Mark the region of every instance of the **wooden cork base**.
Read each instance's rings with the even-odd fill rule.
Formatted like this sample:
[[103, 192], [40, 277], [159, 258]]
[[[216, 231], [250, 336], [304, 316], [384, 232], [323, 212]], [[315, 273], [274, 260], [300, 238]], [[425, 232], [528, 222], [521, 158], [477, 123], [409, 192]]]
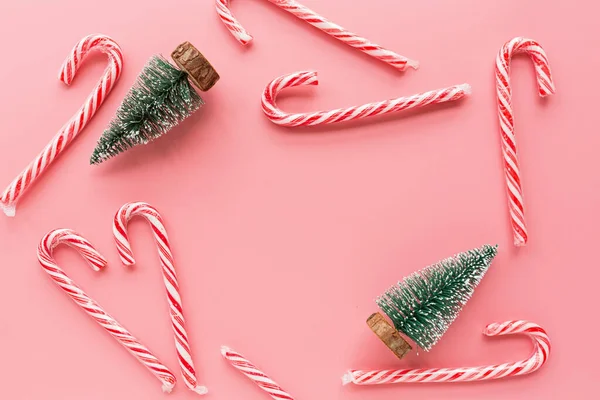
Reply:
[[366, 321], [369, 327], [392, 352], [401, 360], [406, 354], [412, 350], [411, 346], [387, 320], [384, 316], [378, 312], [371, 315]]
[[189, 42], [184, 42], [177, 47], [172, 53], [171, 56], [173, 60], [181, 69], [187, 73], [190, 81], [202, 91], [206, 91], [213, 87], [220, 77], [216, 71], [205, 57]]

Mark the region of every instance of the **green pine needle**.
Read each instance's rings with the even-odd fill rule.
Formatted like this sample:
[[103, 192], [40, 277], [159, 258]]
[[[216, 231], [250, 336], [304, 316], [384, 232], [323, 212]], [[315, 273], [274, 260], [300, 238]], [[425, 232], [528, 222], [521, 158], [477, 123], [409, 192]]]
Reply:
[[154, 56], [147, 63], [117, 111], [116, 115], [100, 139], [91, 157], [90, 164], [98, 164], [137, 145], [145, 144], [163, 135], [190, 115], [202, 105], [203, 101], [188, 81], [186, 73], [174, 67], [161, 56]]
[[497, 246], [484, 245], [483, 247], [459, 254], [412, 274], [391, 288], [377, 299], [377, 303], [392, 321], [397, 329], [405, 334], [426, 351], [430, 350], [438, 341], [458, 315], [463, 306], [471, 297], [476, 287], [480, 282], [497, 253]]

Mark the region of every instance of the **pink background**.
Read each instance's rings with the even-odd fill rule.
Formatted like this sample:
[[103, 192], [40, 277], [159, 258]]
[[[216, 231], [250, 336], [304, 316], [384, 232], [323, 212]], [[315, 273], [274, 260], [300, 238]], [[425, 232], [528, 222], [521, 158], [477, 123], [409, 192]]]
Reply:
[[[127, 201], [148, 201], [163, 213], [172, 242], [199, 380], [208, 386], [210, 398], [267, 399], [262, 392], [220, 358], [219, 347], [224, 343], [246, 355], [298, 399], [506, 399], [585, 398], [598, 389], [596, 336], [599, 270], [597, 264], [600, 122], [596, 93], [600, 84], [597, 9], [592, 1], [558, 2], [509, 0], [343, 1], [304, 0], [304, 4], [344, 26], [421, 63], [420, 70], [401, 73], [336, 42], [265, 1], [233, 1], [233, 11], [256, 38], [254, 45], [243, 49], [221, 25], [211, 0], [143, 1], [104, 0], [100, 2], [23, 0], [0, 5], [0, 39], [5, 60], [0, 64], [0, 182], [7, 185], [74, 112], [106, 66], [102, 54], [89, 58], [69, 89], [56, 79], [56, 72], [71, 47], [87, 33], [106, 33], [120, 43], [126, 56], [124, 74], [90, 125], [19, 204], [16, 219], [0, 218], [0, 250], [3, 276], [0, 294], [0, 381], [4, 399], [165, 399], [157, 380], [78, 308], [47, 278], [36, 260], [36, 246], [45, 232], [63, 226], [82, 232], [110, 260], [109, 269], [94, 275], [73, 251], [57, 251], [57, 260], [94, 298], [144, 342], [175, 372], [179, 380], [171, 399], [193, 399], [180, 378], [157, 256], [148, 226], [137, 220], [130, 229], [139, 266], [129, 271], [121, 266], [112, 240], [111, 223], [114, 212]], [[472, 300], [441, 342], [430, 352], [400, 362], [371, 334], [364, 321], [376, 309], [374, 298], [403, 276], [448, 256], [487, 243], [500, 244], [499, 255]], [[87, 165], [93, 146], [148, 58], [157, 53], [169, 54], [178, 43], [190, 39], [217, 67], [222, 80], [204, 96], [207, 105], [165, 137], [95, 168]], [[549, 55], [558, 93], [543, 102], [537, 97], [533, 69], [526, 56], [514, 60], [512, 78], [530, 244], [518, 252], [512, 245], [501, 160], [494, 90], [494, 59], [501, 44], [519, 34], [539, 40]], [[486, 339], [480, 332], [488, 322], [525, 318], [545, 326], [551, 336], [554, 351], [544, 369], [527, 377], [485, 383], [372, 387], [341, 387], [340, 378], [347, 368], [377, 368], [411, 366], [464, 366], [516, 360], [527, 356], [532, 348], [526, 338]], [[466, 82], [473, 86], [473, 96], [453, 106], [325, 128], [287, 130], [271, 124], [261, 113], [259, 99], [263, 87], [275, 76], [303, 69], [319, 70], [321, 86], [293, 91], [279, 103], [285, 110], [306, 111], [364, 103]]]

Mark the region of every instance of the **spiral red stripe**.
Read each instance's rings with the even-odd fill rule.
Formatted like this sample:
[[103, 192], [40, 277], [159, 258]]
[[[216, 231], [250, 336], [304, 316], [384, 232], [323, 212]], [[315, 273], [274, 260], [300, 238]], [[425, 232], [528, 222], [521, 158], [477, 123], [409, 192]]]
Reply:
[[107, 263], [103, 256], [99, 254], [90, 242], [71, 230], [67, 229], [59, 229], [49, 232], [41, 241], [38, 248], [38, 259], [43, 268], [59, 287], [78, 305], [121, 344], [162, 382], [164, 391], [171, 392], [176, 380], [173, 374], [142, 344], [130, 333], [112, 317], [108, 314], [73, 281], [63, 271], [56, 263], [53, 257], [53, 251], [59, 244], [65, 244], [77, 250], [95, 271], [99, 271], [105, 267]]
[[223, 346], [221, 349], [221, 353], [224, 358], [229, 361], [231, 365], [245, 375], [275, 400], [293, 400], [292, 396], [284, 390], [274, 381], [265, 374], [249, 361], [240, 354], [227, 347]]
[[[369, 41], [368, 39], [361, 37], [324, 18], [313, 11], [295, 1], [289, 0], [268, 0], [272, 3], [291, 14], [346, 44], [374, 58], [382, 61], [403, 72], [407, 67], [418, 68], [418, 62], [409, 59]], [[233, 15], [229, 8], [230, 0], [216, 0], [216, 9], [219, 16], [226, 27], [237, 40], [244, 45], [252, 41], [253, 37], [246, 31]]]
[[536, 371], [543, 366], [549, 356], [551, 347], [549, 338], [545, 330], [538, 325], [530, 322], [518, 320], [489, 324], [483, 332], [488, 336], [495, 336], [519, 334], [528, 336], [532, 341], [534, 348], [530, 358], [510, 363], [498, 364], [486, 366], [450, 368], [412, 369], [363, 371], [359, 370], [350, 370], [342, 379], [344, 384], [353, 383], [359, 385], [372, 385], [402, 383], [422, 383], [478, 381], [496, 379], [529, 374]]
[[501, 131], [502, 149], [504, 160], [510, 214], [515, 246], [523, 246], [527, 243], [528, 237], [524, 214], [523, 200], [519, 167], [517, 156], [516, 143], [514, 132], [514, 119], [512, 105], [512, 91], [509, 76], [511, 59], [515, 54], [522, 53], [528, 54], [533, 62], [536, 74], [539, 91], [539, 95], [543, 97], [554, 93], [555, 89], [547, 57], [541, 46], [534, 40], [518, 37], [507, 42], [501, 49], [496, 60], [496, 83], [498, 106], [498, 113]]
[[287, 113], [278, 108], [276, 104], [276, 97], [283, 89], [295, 87], [318, 84], [317, 72], [313, 71], [300, 71], [277, 78], [268, 84], [263, 93], [262, 100], [263, 111], [274, 124], [291, 127], [319, 125], [350, 121], [374, 116], [378, 116], [410, 109], [459, 100], [470, 94], [470, 86], [466, 84], [458, 85], [404, 97], [340, 109], [305, 113]]
[[80, 66], [80, 62], [93, 50], [100, 50], [108, 55], [109, 62], [104, 74], [83, 105], [77, 112], [58, 132], [42, 151], [13, 181], [4, 191], [0, 197], [0, 207], [7, 216], [14, 216], [16, 212], [16, 204], [23, 194], [63, 151], [80, 132], [92, 118], [120, 76], [123, 60], [122, 52], [118, 44], [107, 36], [98, 34], [84, 37], [73, 49], [65, 61], [59, 73], [59, 79], [68, 85], [72, 82], [76, 72]]
[[208, 389], [198, 384], [189, 344], [189, 340], [185, 327], [185, 323], [179, 289], [170, 245], [162, 218], [156, 209], [147, 203], [136, 202], [124, 204], [115, 215], [113, 229], [117, 249], [123, 264], [129, 266], [134, 265], [135, 261], [127, 233], [127, 226], [130, 219], [137, 216], [143, 217], [150, 223], [157, 247], [163, 275], [163, 281], [165, 285], [170, 309], [170, 314], [174, 335], [175, 343], [182, 375], [188, 388], [199, 394], [206, 394]]

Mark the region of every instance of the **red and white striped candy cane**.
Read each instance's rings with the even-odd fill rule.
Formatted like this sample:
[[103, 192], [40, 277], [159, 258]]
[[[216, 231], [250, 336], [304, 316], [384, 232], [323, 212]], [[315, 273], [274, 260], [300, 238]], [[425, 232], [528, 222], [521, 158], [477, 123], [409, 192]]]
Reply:
[[225, 346], [222, 346], [221, 353], [226, 360], [230, 361], [231, 365], [240, 371], [274, 399], [277, 400], [293, 400], [293, 397], [279, 386], [279, 385], [260, 370], [248, 360], [238, 353], [231, 349]]
[[318, 81], [317, 73], [313, 71], [302, 71], [278, 77], [268, 84], [264, 91], [261, 99], [263, 111], [270, 120], [275, 124], [289, 127], [321, 125], [347, 121], [382, 115], [425, 106], [459, 100], [470, 94], [472, 88], [467, 84], [458, 85], [404, 97], [345, 108], [323, 111], [304, 113], [287, 113], [278, 108], [276, 104], [276, 97], [284, 89], [300, 86], [317, 85]]
[[515, 362], [486, 366], [450, 368], [412, 369], [390, 370], [375, 370], [371, 371], [351, 370], [342, 378], [344, 384], [353, 383], [359, 385], [372, 385], [402, 383], [417, 383], [464, 382], [490, 380], [529, 374], [536, 371], [543, 366], [549, 356], [551, 347], [549, 338], [545, 330], [538, 325], [527, 321], [509, 321], [489, 324], [483, 332], [488, 336], [496, 336], [518, 334], [522, 334], [531, 338], [535, 349], [529, 358]]
[[[401, 71], [405, 71], [407, 67], [418, 68], [418, 62], [407, 58], [373, 43], [366, 39], [357, 35], [326, 19], [313, 11], [293, 0], [268, 0], [272, 3], [331, 36], [356, 49], [374, 58], [382, 61]], [[249, 43], [253, 38], [235, 18], [229, 8], [229, 4], [230, 0], [216, 0], [216, 9], [219, 16], [227, 28], [236, 39], [244, 45]]]
[[0, 207], [7, 216], [14, 216], [16, 211], [16, 204], [23, 194], [33, 183], [66, 148], [75, 137], [79, 134], [94, 115], [111, 90], [121, 74], [123, 59], [122, 51], [117, 43], [107, 36], [99, 34], [85, 36], [72, 50], [64, 62], [59, 73], [59, 79], [69, 86], [82, 62], [89, 53], [94, 50], [100, 50], [108, 55], [109, 62], [104, 74], [83, 105], [77, 112], [58, 132], [55, 136], [42, 151], [13, 181], [5, 190], [0, 197]]
[[512, 93], [509, 76], [511, 59], [514, 54], [525, 53], [530, 56], [534, 64], [540, 96], [544, 97], [555, 93], [555, 88], [546, 54], [540, 45], [534, 40], [518, 37], [507, 42], [501, 49], [496, 60], [496, 83], [498, 106], [498, 113], [502, 137], [502, 146], [512, 227], [514, 234], [514, 246], [523, 246], [527, 243], [528, 237], [524, 214], [524, 210], [521, 183], [514, 130], [514, 120], [511, 97]]
[[163, 383], [163, 391], [170, 392], [176, 381], [174, 376], [153, 354], [119, 323], [112, 317], [104, 311], [102, 307], [86, 294], [74, 281], [70, 279], [56, 263], [53, 257], [53, 251], [59, 244], [65, 244], [77, 250], [88, 263], [94, 271], [99, 271], [107, 265], [105, 258], [85, 239], [70, 229], [57, 229], [48, 233], [41, 241], [38, 248], [38, 259], [43, 268], [60, 288], [78, 305], [121, 344]]
[[119, 209], [114, 218], [113, 231], [117, 248], [122, 262], [128, 266], [134, 265], [135, 261], [128, 237], [127, 226], [130, 219], [136, 216], [144, 217], [150, 223], [158, 249], [159, 256], [170, 309], [170, 315], [175, 339], [175, 343], [182, 375], [187, 387], [198, 394], [208, 393], [206, 387], [199, 385], [197, 380], [184, 320], [183, 311], [171, 248], [165, 227], [162, 218], [156, 209], [147, 203], [135, 202], [126, 204]]

